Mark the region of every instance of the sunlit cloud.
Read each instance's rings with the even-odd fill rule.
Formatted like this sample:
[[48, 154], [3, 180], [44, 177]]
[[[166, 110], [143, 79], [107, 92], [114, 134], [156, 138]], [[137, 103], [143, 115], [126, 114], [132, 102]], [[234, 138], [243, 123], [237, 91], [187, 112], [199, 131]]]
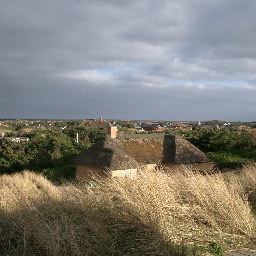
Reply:
[[114, 79], [113, 75], [109, 73], [104, 72], [100, 72], [96, 70], [79, 70], [81, 71], [77, 71], [69, 72], [61, 76], [71, 79], [80, 80], [84, 80], [90, 82], [98, 84], [99, 83], [103, 83], [108, 82]]

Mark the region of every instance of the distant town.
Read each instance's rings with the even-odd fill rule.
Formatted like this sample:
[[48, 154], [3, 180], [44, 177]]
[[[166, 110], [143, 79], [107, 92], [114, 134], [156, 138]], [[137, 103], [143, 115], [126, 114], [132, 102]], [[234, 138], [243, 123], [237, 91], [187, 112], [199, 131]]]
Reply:
[[125, 133], [129, 132], [129, 133], [165, 132], [169, 130], [185, 131], [192, 130], [203, 129], [210, 130], [217, 129], [240, 128], [245, 129], [256, 128], [256, 121], [250, 122], [231, 122], [219, 120], [201, 121], [156, 121], [134, 120], [113, 120], [109, 119], [105, 120], [101, 117], [97, 119], [90, 118], [82, 120], [66, 120], [26, 119], [0, 119], [0, 126], [1, 130], [0, 135], [0, 146], [4, 145], [4, 140], [10, 140], [16, 142], [25, 142], [29, 140], [27, 135], [34, 130], [40, 130], [41, 132], [49, 130], [63, 130], [70, 126], [80, 126], [95, 129], [107, 129], [108, 126], [117, 126], [118, 132]]
[[56, 120], [36, 119], [0, 119], [1, 132], [0, 136], [4, 137], [4, 134], [9, 133], [14, 133], [18, 132], [19, 134], [31, 132], [33, 129], [46, 130], [62, 130], [66, 128], [68, 124], [73, 124], [80, 125], [83, 123], [85, 126], [91, 124], [93, 121], [95, 124], [95, 128], [97, 128], [97, 123], [102, 122], [108, 122], [120, 128], [129, 128], [135, 131], [160, 131], [182, 129], [180, 130], [203, 129], [207, 129], [209, 130], [217, 128], [248, 127], [256, 128], [256, 121], [248, 122], [232, 122], [219, 120], [199, 121], [157, 121], [135, 120], [113, 120], [109, 119], [105, 120], [101, 117], [98, 119], [89, 118], [84, 120], [62, 120], [54, 119]]

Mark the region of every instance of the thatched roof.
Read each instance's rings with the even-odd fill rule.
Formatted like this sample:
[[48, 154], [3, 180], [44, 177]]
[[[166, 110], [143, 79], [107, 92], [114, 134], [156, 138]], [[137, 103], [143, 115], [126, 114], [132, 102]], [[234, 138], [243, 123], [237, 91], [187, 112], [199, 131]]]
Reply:
[[85, 127], [89, 129], [109, 129], [107, 128], [112, 126], [112, 124], [108, 121], [101, 121], [93, 119], [86, 119], [78, 126], [81, 127]]
[[188, 163], [197, 163], [209, 161], [205, 154], [182, 137], [177, 135], [153, 134], [135, 134], [131, 135], [118, 135], [117, 138], [111, 138], [108, 134], [90, 148], [85, 151], [76, 157], [73, 162], [75, 163], [102, 168], [108, 168], [114, 170], [118, 170], [137, 168], [142, 164], [172, 163], [180, 164], [181, 163], [185, 164]]
[[205, 162], [209, 161], [209, 160], [205, 154], [192, 144], [188, 141], [182, 137], [177, 135], [165, 135], [164, 138], [163, 158], [163, 162], [170, 163], [182, 164], [191, 163], [196, 163]]
[[108, 168], [113, 170], [118, 169], [130, 169], [138, 167], [138, 163], [124, 152], [122, 149], [122, 145], [119, 140], [113, 139], [107, 134], [105, 137], [93, 145], [88, 149], [76, 157], [73, 162], [77, 164], [81, 164], [91, 166], [102, 168]]

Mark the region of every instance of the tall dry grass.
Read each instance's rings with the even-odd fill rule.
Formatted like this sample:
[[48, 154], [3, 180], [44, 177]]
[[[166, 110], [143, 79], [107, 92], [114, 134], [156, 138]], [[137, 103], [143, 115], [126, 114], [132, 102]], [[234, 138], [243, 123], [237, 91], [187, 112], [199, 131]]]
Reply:
[[2, 176], [0, 181], [1, 223], [1, 243], [0, 252], [4, 252], [10, 255], [28, 255], [102, 255], [103, 251], [106, 255], [111, 254], [112, 247], [111, 241], [102, 220], [98, 217], [97, 208], [93, 208], [96, 201], [91, 195], [90, 190], [85, 187], [79, 189], [74, 186], [69, 186], [57, 187], [40, 175], [28, 172], [22, 174], [18, 174], [11, 176]]
[[[91, 190], [86, 183], [68, 184], [56, 186], [42, 176], [27, 171], [22, 173], [10, 176], [4, 175], [0, 177], [0, 255], [129, 255], [196, 255], [196, 252], [184, 252], [184, 246], [200, 246], [206, 250], [209, 243], [213, 242], [221, 245], [225, 248], [252, 246], [255, 239], [255, 220], [248, 199], [254, 198], [256, 185], [256, 166], [248, 166], [238, 175], [231, 175], [227, 178], [221, 174], [209, 175], [202, 175], [198, 173], [191, 173], [184, 168], [177, 170], [172, 170], [168, 173], [153, 173], [145, 170], [137, 179], [96, 179], [96, 186]], [[175, 245], [182, 244], [182, 249]], [[202, 255], [202, 251], [197, 254]]]
[[238, 185], [236, 189], [241, 191], [241, 194], [245, 193], [248, 197], [249, 201], [253, 204], [256, 204], [256, 165], [248, 164], [250, 165], [244, 166], [244, 168], [242, 170], [238, 171], [236, 175], [232, 175], [231, 177], [227, 177], [229, 178], [229, 182], [234, 182], [232, 183]]
[[[238, 179], [231, 183], [227, 182], [221, 173], [213, 175], [202, 175], [198, 173], [193, 173], [185, 169], [172, 171], [172, 174], [160, 173], [156, 174], [148, 172], [144, 172], [136, 181], [119, 179], [106, 184], [108, 196], [115, 195], [119, 195], [119, 202], [125, 202], [123, 207], [127, 207], [127, 211], [133, 209], [136, 216], [142, 222], [150, 226], [167, 241], [169, 240], [181, 243], [184, 239], [188, 242], [202, 244], [209, 240], [215, 241], [216, 240], [222, 241], [231, 239], [231, 235], [235, 235], [232, 239], [236, 238], [241, 239], [244, 234], [247, 239], [254, 239], [255, 235], [255, 220], [248, 199], [248, 194], [246, 189], [242, 187]], [[256, 173], [254, 167], [250, 168], [252, 174], [254, 168], [254, 175], [256, 178]]]

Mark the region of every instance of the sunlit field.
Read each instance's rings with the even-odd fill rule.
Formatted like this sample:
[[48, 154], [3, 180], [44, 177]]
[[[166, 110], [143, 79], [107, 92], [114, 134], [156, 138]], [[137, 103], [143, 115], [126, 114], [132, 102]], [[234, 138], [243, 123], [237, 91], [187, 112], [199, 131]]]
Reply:
[[0, 177], [0, 255], [209, 255], [210, 252], [221, 255], [224, 251], [242, 248], [255, 248], [256, 234], [256, 223], [253, 211], [256, 200], [256, 166], [251, 165], [244, 168], [237, 173], [205, 175], [190, 172], [184, 168], [172, 170], [167, 173], [154, 173], [147, 171], [142, 172], [137, 179], [95, 179], [93, 189], [84, 182], [69, 184], [55, 185], [42, 176], [28, 171], [10, 176], [4, 175]]

